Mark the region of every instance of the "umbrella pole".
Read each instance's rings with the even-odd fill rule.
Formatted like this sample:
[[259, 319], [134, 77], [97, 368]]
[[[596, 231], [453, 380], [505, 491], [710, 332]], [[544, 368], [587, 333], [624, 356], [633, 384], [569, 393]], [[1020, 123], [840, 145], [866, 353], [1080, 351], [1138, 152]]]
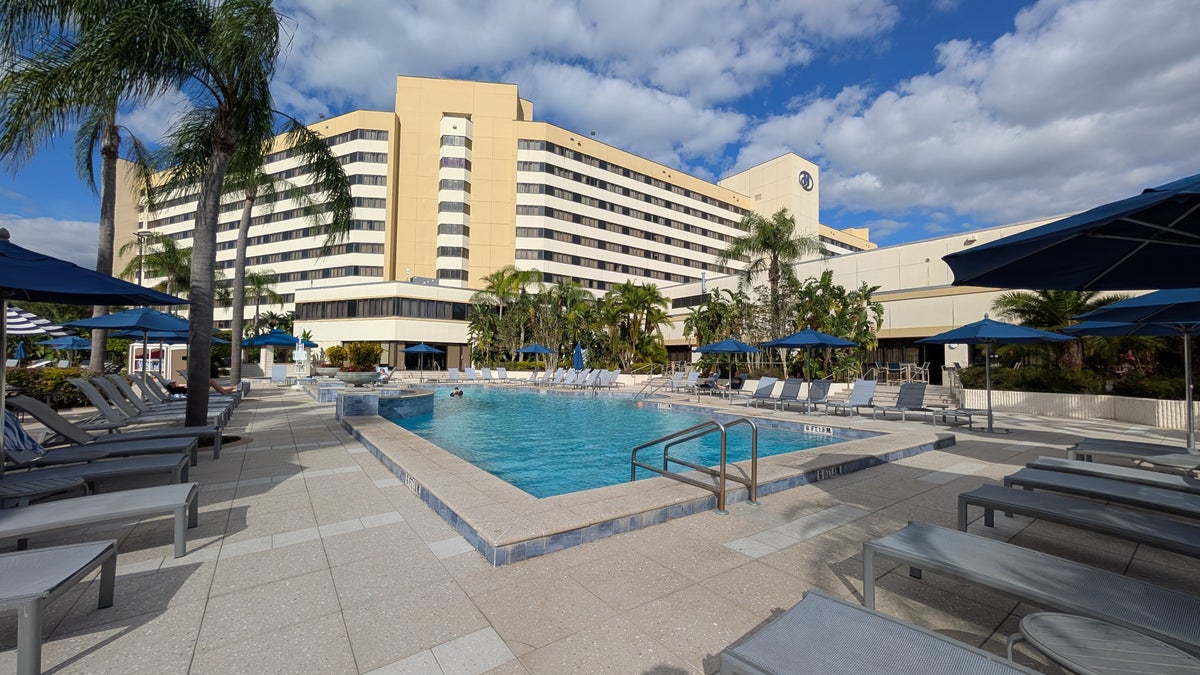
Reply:
[[1189, 453], [1196, 454], [1194, 422], [1191, 351], [1191, 331], [1186, 329], [1183, 333], [1184, 347], [1185, 379], [1186, 422], [1187, 426], [1187, 449]]
[[985, 379], [986, 391], [987, 413], [987, 433], [993, 433], [993, 419], [992, 398], [990, 376], [990, 343], [985, 342]]

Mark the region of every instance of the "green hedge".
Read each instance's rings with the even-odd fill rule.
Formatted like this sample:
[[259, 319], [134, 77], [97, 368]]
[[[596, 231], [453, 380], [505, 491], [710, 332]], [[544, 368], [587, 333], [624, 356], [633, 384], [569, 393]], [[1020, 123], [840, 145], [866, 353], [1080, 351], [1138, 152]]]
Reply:
[[43, 401], [57, 409], [89, 406], [90, 404], [80, 391], [68, 382], [70, 378], [87, 376], [86, 372], [78, 368], [63, 368], [46, 367], [33, 369], [19, 368], [6, 370], [6, 384], [26, 395]]

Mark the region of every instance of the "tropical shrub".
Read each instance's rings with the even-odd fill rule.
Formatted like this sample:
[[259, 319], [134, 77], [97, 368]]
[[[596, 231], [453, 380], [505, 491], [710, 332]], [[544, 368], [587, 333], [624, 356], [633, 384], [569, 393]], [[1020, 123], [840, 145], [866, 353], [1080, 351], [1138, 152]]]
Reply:
[[346, 357], [340, 369], [344, 372], [369, 372], [375, 370], [382, 355], [382, 348], [378, 343], [360, 342], [355, 342], [345, 345]]
[[325, 361], [331, 366], [341, 367], [347, 360], [348, 356], [348, 352], [346, 347], [339, 345], [335, 345], [325, 349]]

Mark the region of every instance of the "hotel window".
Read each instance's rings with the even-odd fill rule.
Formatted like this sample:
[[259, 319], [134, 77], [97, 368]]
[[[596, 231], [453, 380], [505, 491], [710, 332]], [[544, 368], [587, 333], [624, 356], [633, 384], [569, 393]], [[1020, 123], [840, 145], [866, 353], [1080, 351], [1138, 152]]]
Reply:
[[469, 170], [471, 169], [471, 161], [462, 157], [441, 157], [440, 166], [444, 168], [463, 168]]
[[465, 259], [469, 259], [469, 249], [461, 247], [445, 247], [439, 246], [437, 249], [437, 257], [457, 257]]
[[470, 214], [470, 205], [464, 202], [439, 202], [438, 209], [439, 212], [448, 213], [459, 213]]
[[470, 193], [471, 185], [468, 181], [456, 179], [442, 179], [439, 183], [439, 189], [446, 190], [460, 190]]
[[470, 230], [469, 226], [463, 224], [443, 223], [438, 223], [438, 235], [455, 235], [470, 236]]
[[472, 148], [471, 140], [465, 136], [455, 135], [443, 135], [441, 138], [441, 146], [451, 146], [464, 147], [468, 149]]
[[465, 270], [453, 269], [437, 269], [437, 279], [456, 280], [462, 280], [464, 281], [468, 279], [468, 275]]

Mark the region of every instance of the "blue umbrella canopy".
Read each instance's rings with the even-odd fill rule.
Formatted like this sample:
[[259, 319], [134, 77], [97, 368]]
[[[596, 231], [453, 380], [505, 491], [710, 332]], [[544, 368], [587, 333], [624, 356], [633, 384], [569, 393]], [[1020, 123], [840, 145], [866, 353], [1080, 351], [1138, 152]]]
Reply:
[[188, 321], [181, 317], [145, 307], [121, 311], [101, 316], [70, 322], [66, 325], [73, 327], [93, 329], [134, 330], [147, 332], [152, 331], [164, 331], [175, 332], [188, 330]]
[[26, 359], [26, 352], [25, 348], [24, 343], [18, 342], [15, 347], [13, 355], [18, 361]]
[[808, 328], [788, 336], [763, 343], [762, 347], [791, 348], [844, 348], [857, 347], [858, 343]]
[[533, 343], [517, 350], [518, 353], [533, 354], [539, 354], [546, 355], [555, 353], [555, 351], [537, 343]]
[[985, 381], [987, 404], [988, 433], [993, 431], [993, 415], [990, 380], [990, 346], [998, 344], [1029, 344], [1070, 341], [1076, 338], [1065, 335], [993, 320], [986, 316], [982, 320], [929, 337], [917, 340], [916, 343], [933, 344], [985, 344]]
[[1099, 206], [1088, 211], [979, 246], [942, 257], [955, 274], [954, 285], [971, 285], [987, 287], [1080, 290], [1111, 290], [1185, 288], [1195, 286], [1195, 250], [1200, 241], [1200, 174], [1155, 187], [1129, 198]]
[[[108, 334], [111, 338], [144, 339], [150, 342], [157, 342], [165, 344], [179, 344], [188, 342], [189, 334], [187, 330], [179, 331], [148, 331], [144, 332], [131, 330], [123, 330]], [[211, 344], [230, 344], [230, 341], [215, 336], [211, 338]]]
[[1183, 335], [1183, 331], [1177, 327], [1166, 325], [1101, 321], [1083, 321], [1073, 325], [1063, 328], [1063, 333], [1074, 336], [1129, 337], [1170, 337]]
[[573, 361], [572, 366], [574, 370], [578, 371], [584, 369], [584, 350], [581, 344], [577, 343], [574, 348], [573, 353]]
[[243, 340], [242, 345], [249, 347], [296, 347], [299, 345], [312, 348], [317, 346], [316, 343], [293, 336], [279, 329], [274, 329], [266, 333], [262, 334]]
[[[1183, 337], [1185, 376], [1185, 398], [1187, 418], [1187, 449], [1193, 453], [1196, 448], [1195, 442], [1193, 400], [1193, 377], [1191, 365], [1191, 337], [1200, 327], [1200, 288], [1176, 288], [1157, 291], [1104, 306], [1074, 318], [1090, 322], [1126, 322], [1142, 326], [1141, 331], [1170, 330]], [[1159, 335], [1154, 332], [1140, 332], [1139, 335]]]
[[50, 347], [57, 350], [72, 351], [81, 351], [91, 349], [91, 341], [82, 337], [74, 336], [66, 336], [47, 340], [39, 341], [37, 344]]
[[435, 347], [430, 346], [423, 343], [406, 348], [400, 351], [409, 353], [428, 354], [443, 354], [444, 351]]
[[732, 382], [734, 374], [733, 371], [733, 354], [741, 354], [758, 353], [762, 351], [750, 345], [730, 337], [723, 340], [696, 348], [696, 351], [706, 354], [730, 354], [730, 381]]

